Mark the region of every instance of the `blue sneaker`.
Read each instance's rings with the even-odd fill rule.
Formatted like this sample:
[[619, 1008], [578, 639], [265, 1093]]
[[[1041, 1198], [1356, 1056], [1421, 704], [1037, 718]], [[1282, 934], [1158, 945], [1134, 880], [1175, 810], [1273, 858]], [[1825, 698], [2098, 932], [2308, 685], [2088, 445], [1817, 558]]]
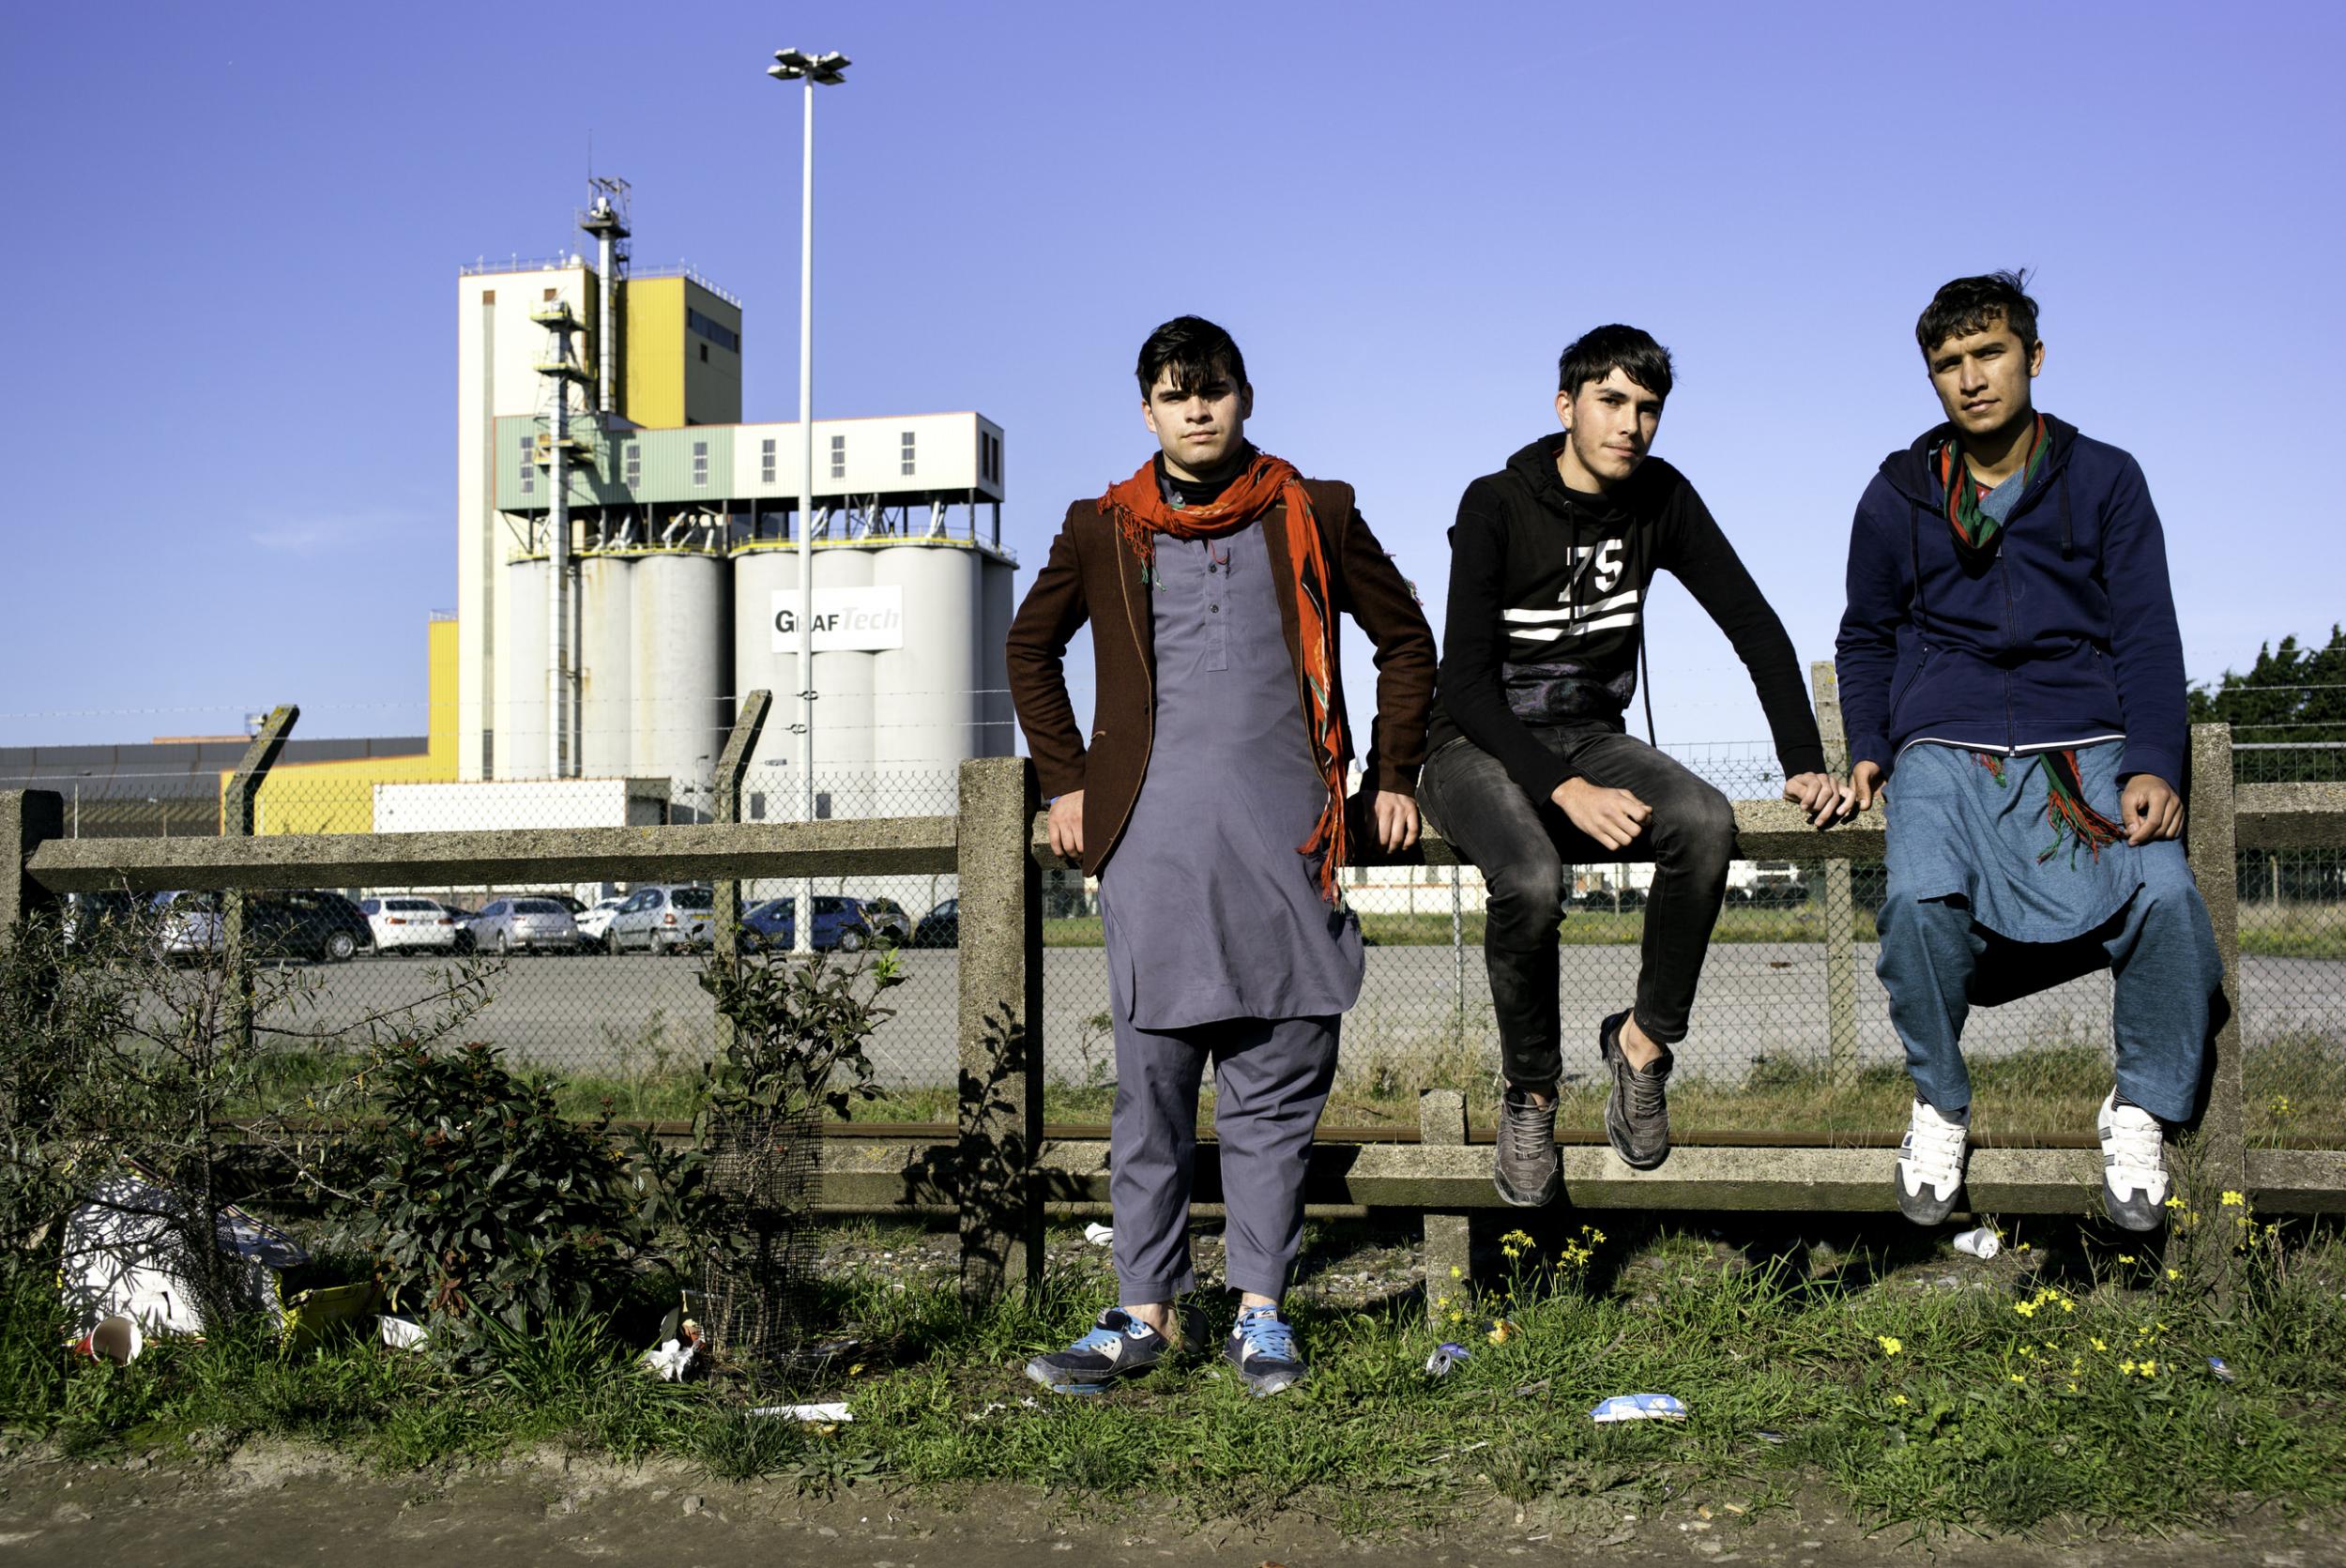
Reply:
[[1296, 1345], [1292, 1329], [1279, 1316], [1276, 1306], [1254, 1306], [1242, 1309], [1223, 1351], [1256, 1397], [1275, 1394], [1302, 1380], [1307, 1371]]
[[1144, 1372], [1173, 1351], [1169, 1338], [1117, 1307], [1103, 1312], [1094, 1328], [1065, 1350], [1035, 1357], [1026, 1364], [1025, 1375], [1057, 1393], [1099, 1394], [1117, 1379]]

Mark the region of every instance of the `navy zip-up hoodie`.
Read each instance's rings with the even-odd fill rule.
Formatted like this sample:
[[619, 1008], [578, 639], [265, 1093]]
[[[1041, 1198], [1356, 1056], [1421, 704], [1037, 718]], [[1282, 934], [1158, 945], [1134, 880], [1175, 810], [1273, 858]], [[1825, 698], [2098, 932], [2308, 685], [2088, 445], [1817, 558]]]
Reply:
[[2125, 736], [2125, 772], [2146, 772], [2180, 788], [2186, 743], [2186, 684], [2160, 522], [2135, 458], [2048, 416], [2049, 458], [2007, 516], [1995, 556], [1974, 566], [1959, 557], [1929, 453], [1951, 431], [1943, 424], [1884, 461], [1859, 501], [1853, 524], [1836, 667], [1852, 762], [1874, 761], [1888, 773], [1902, 747], [1919, 738], [2014, 753], [2114, 733]]

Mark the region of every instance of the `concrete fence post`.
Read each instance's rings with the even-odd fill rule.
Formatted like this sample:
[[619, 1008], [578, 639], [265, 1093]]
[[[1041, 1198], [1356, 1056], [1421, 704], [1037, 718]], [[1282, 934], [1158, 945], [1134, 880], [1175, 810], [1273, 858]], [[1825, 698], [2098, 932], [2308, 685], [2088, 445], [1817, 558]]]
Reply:
[[[1445, 1307], [1452, 1300], [1464, 1297], [1471, 1288], [1471, 1217], [1465, 1211], [1428, 1211], [1424, 1216], [1424, 1296], [1429, 1317], [1437, 1329], [1442, 1325]], [[1420, 1145], [1456, 1148], [1466, 1145], [1468, 1133], [1466, 1096], [1456, 1089], [1429, 1089], [1420, 1095]]]
[[2201, 723], [2192, 725], [2186, 802], [2186, 852], [2221, 954], [2223, 982], [2206, 1104], [2198, 1132], [2198, 1153], [2204, 1180], [2217, 1190], [2247, 1191], [2236, 867], [2236, 834], [2232, 730], [2228, 723]]
[[[1829, 1051], [1832, 1082], [1842, 1088], [1856, 1082], [1857, 1029], [1855, 1002], [1854, 911], [1851, 861], [1845, 857], [1836, 856], [1824, 860], [1824, 922]], [[1829, 773], [1844, 777], [1851, 767], [1846, 731], [1838, 700], [1836, 672], [1831, 661], [1815, 661], [1811, 665], [1812, 694]]]
[[55, 908], [57, 897], [29, 875], [25, 862], [39, 845], [65, 835], [65, 804], [63, 795], [48, 790], [0, 790], [0, 849], [8, 854], [4, 875], [0, 875], [0, 944], [14, 943], [25, 919]]
[[[736, 825], [741, 821], [740, 785], [771, 706], [770, 692], [756, 689], [741, 696], [738, 715], [715, 769], [714, 815], [719, 822]], [[734, 964], [739, 951], [742, 907], [739, 878], [726, 876], [713, 879], [711, 952], [717, 964]], [[731, 1021], [720, 1015], [714, 1024], [720, 1049], [733, 1044]], [[811, 911], [804, 911], [798, 917], [812, 920]]]
[[1031, 824], [1039, 803], [1031, 769], [1024, 757], [966, 760], [960, 767], [958, 823], [959, 921], [959, 1117], [956, 1169], [963, 1297], [973, 1305], [993, 1299], [1013, 1280], [1039, 1288], [1043, 1266], [1042, 1203], [1035, 1174], [1041, 1152], [1043, 1085], [1041, 869], [1030, 849]]
[[[248, 838], [256, 835], [258, 794], [299, 714], [297, 705], [282, 705], [272, 710], [248, 745], [224, 792], [221, 835], [231, 838]], [[220, 930], [223, 962], [228, 966], [228, 1026], [235, 1049], [248, 1051], [253, 1043], [254, 1014], [253, 957], [248, 942], [249, 896], [243, 889], [232, 887], [221, 891]]]

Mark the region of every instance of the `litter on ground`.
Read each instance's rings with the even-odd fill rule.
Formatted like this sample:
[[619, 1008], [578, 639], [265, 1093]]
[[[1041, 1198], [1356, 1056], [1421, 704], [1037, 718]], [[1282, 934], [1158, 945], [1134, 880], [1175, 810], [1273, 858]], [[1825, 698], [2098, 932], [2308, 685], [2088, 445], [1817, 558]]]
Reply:
[[1650, 1420], [1684, 1421], [1688, 1413], [1683, 1402], [1675, 1396], [1658, 1393], [1641, 1393], [1608, 1397], [1593, 1408], [1591, 1413], [1593, 1423], [1600, 1423]]

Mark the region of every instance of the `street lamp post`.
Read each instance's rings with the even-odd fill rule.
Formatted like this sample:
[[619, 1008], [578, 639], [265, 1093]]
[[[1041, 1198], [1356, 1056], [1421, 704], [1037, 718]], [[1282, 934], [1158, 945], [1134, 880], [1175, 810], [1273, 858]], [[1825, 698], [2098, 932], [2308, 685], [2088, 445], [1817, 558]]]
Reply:
[[[801, 467], [798, 510], [799, 603], [797, 647], [799, 684], [798, 763], [800, 770], [800, 821], [813, 822], [815, 813], [814, 769], [815, 685], [813, 669], [814, 558], [812, 541], [815, 441], [812, 403], [813, 377], [812, 334], [813, 328], [812, 247], [815, 100], [815, 85], [840, 84], [850, 60], [835, 51], [816, 56], [793, 48], [777, 51], [767, 74], [781, 82], [803, 82], [799, 418], [801, 427]], [[808, 877], [799, 886], [792, 948], [798, 953], [811, 952], [814, 928], [814, 881]]]

